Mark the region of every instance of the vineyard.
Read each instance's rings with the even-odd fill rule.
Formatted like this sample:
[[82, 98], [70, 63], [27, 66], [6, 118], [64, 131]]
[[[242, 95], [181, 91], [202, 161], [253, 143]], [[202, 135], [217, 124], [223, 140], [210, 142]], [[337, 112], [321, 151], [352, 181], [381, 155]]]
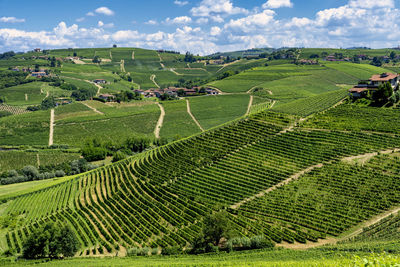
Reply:
[[[67, 222], [77, 234], [82, 248], [78, 255], [113, 254], [124, 254], [129, 247], [150, 247], [156, 249], [178, 246], [184, 248], [192, 242], [201, 228], [203, 217], [219, 207], [227, 208], [237, 236], [251, 236], [263, 234], [276, 243], [316, 241], [329, 235], [338, 235], [364, 220], [400, 202], [395, 193], [400, 185], [394, 176], [377, 170], [359, 168], [341, 163], [334, 163], [341, 158], [400, 146], [399, 138], [390, 135], [344, 132], [304, 131], [300, 128], [293, 130], [291, 126], [298, 120], [296, 116], [267, 111], [222, 126], [210, 131], [147, 152], [136, 157], [71, 178], [64, 182], [16, 197], [9, 198], [5, 195], [3, 216], [17, 216], [22, 227], [9, 230], [0, 244], [2, 249], [13, 248], [20, 252], [22, 243], [32, 230], [47, 221]], [[311, 172], [300, 179], [260, 197], [254, 197], [307, 168], [322, 162], [327, 166]], [[354, 187], [361, 183], [363, 187]]]
[[301, 99], [285, 104], [277, 106], [273, 110], [277, 111], [296, 115], [304, 117], [308, 116], [312, 114], [320, 112], [330, 108], [342, 100], [347, 96], [347, 90], [340, 90], [321, 94], [303, 99]]
[[16, 115], [27, 113], [30, 112], [25, 109], [17, 107], [4, 104], [0, 104], [0, 111], [5, 111], [10, 113]]
[[390, 133], [398, 133], [400, 129], [400, 109], [390, 109], [370, 107], [362, 107], [354, 105], [341, 105], [336, 108], [332, 109], [309, 120], [304, 123], [304, 127], [352, 131], [372, 131]]

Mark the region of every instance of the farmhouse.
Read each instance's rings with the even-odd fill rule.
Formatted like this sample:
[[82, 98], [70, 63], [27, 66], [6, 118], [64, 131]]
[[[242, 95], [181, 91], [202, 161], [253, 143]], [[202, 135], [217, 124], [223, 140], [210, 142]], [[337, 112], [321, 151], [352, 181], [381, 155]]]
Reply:
[[385, 83], [389, 82], [391, 85], [393, 89], [394, 89], [398, 88], [400, 80], [400, 76], [399, 74], [389, 73], [384, 73], [380, 74], [374, 75], [368, 80], [359, 82], [358, 85], [349, 90], [349, 94], [353, 96], [354, 97], [363, 97], [369, 92], [377, 90], [379, 86]]
[[40, 48], [36, 48], [35, 47], [34, 52], [41, 52], [41, 49]]
[[95, 79], [93, 82], [97, 84], [106, 84], [107, 83], [106, 80], [102, 79]]
[[217, 95], [220, 93], [216, 90], [211, 88], [207, 88], [206, 91], [207, 94], [210, 95]]
[[111, 101], [115, 100], [115, 96], [110, 94], [102, 94], [98, 96], [100, 97], [99, 98], [104, 100], [107, 101]]

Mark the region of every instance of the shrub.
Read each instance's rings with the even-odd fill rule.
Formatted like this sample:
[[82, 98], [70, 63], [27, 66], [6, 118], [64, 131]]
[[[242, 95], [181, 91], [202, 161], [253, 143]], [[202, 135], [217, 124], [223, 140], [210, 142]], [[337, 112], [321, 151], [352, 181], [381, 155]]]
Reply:
[[25, 166], [22, 170], [22, 174], [29, 180], [35, 180], [39, 178], [39, 171], [33, 166]]

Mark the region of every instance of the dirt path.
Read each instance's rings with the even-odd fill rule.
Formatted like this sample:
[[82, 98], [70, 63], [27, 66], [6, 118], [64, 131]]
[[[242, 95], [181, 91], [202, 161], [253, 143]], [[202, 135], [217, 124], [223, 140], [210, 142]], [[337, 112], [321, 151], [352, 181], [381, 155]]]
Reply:
[[246, 114], [244, 115], [246, 116], [250, 114], [248, 113], [250, 113], [253, 102], [254, 97], [252, 96], [254, 95], [250, 95], [250, 98]]
[[163, 61], [161, 56], [158, 52], [157, 55], [159, 56], [160, 64], [163, 69], [165, 69], [165, 64], [164, 66]]
[[77, 59], [73, 60], [74, 63], [78, 65], [82, 65], [87, 64], [85, 62], [81, 60], [75, 60]]
[[362, 160], [362, 163], [364, 163], [373, 157], [378, 155], [379, 154], [390, 154], [394, 152], [400, 152], [400, 149], [389, 149], [391, 150], [386, 150], [378, 152], [369, 153], [361, 155], [347, 157], [342, 159], [342, 161], [346, 161], [351, 162], [355, 160]]
[[172, 68], [168, 69], [176, 75], [180, 76], [184, 75], [183, 74], [176, 72], [175, 69]]
[[237, 209], [241, 206], [257, 198], [263, 197], [265, 195], [277, 189], [278, 188], [283, 186], [293, 181], [298, 179], [303, 175], [315, 169], [316, 168], [320, 168], [324, 166], [323, 164], [318, 164], [307, 168], [291, 176], [287, 179], [276, 185], [255, 195], [245, 199], [235, 204], [230, 207], [232, 209]]
[[25, 94], [25, 101], [28, 101], [28, 94]]
[[132, 60], [135, 60], [135, 51], [133, 51], [132, 54]]
[[55, 113], [54, 109], [51, 109], [50, 116], [50, 126], [49, 137], [49, 141], [48, 145], [50, 146], [53, 145], [53, 141], [54, 127], [54, 113]]
[[163, 124], [164, 119], [165, 115], [165, 111], [163, 106], [159, 103], [156, 104], [160, 107], [161, 113], [158, 121], [155, 128], [154, 133], [155, 136], [158, 140], [160, 137], [160, 131]]
[[191, 117], [196, 124], [200, 129], [203, 133], [205, 130], [203, 128], [191, 112], [190, 105], [189, 99], [188, 101], [186, 98], [187, 106], [187, 112]]
[[48, 98], [49, 96], [49, 91], [46, 92], [46, 97], [44, 98]]
[[150, 80], [154, 83], [157, 88], [161, 88], [160, 87], [155, 80], [156, 76], [157, 75], [153, 74], [150, 76]]
[[110, 59], [112, 60], [113, 59], [111, 49], [109, 53], [110, 55]]
[[221, 71], [228, 66], [229, 66], [236, 63], [242, 61], [240, 60], [235, 60], [235, 61], [225, 64], [217, 71], [217, 73]]
[[39, 169], [40, 165], [40, 158], [39, 154], [40, 153], [36, 154], [37, 158], [37, 166]]
[[276, 103], [276, 100], [274, 100], [270, 107], [270, 109], [272, 109]]
[[95, 112], [101, 115], [104, 115], [104, 113], [96, 109], [88, 104], [84, 102], [81, 102], [81, 103], [89, 108]]

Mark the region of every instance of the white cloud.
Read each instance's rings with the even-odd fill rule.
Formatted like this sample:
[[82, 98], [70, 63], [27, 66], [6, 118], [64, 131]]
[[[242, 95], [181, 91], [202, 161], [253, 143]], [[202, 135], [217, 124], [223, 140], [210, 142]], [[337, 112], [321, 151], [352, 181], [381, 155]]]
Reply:
[[[81, 28], [75, 24], [71, 25], [61, 22], [52, 30], [31, 32], [14, 29], [0, 29], [0, 51], [15, 50], [13, 51], [29, 50], [36, 47], [40, 47], [44, 49], [74, 47], [108, 47], [115, 43], [119, 46], [141, 47], [152, 49], [169, 49], [183, 52], [190, 51], [197, 54], [209, 54], [217, 51], [238, 50], [259, 47], [280, 47], [284, 46], [311, 47], [338, 47], [367, 46], [375, 48], [397, 46], [400, 39], [400, 11], [391, 5], [391, 1], [384, 0], [377, 3], [368, 0], [362, 1], [351, 0], [345, 5], [318, 11], [313, 18], [295, 17], [279, 19], [275, 11], [268, 9], [254, 9], [250, 12], [235, 13], [235, 17], [228, 19], [229, 14], [233, 14], [234, 6], [229, 4], [233, 1], [213, 0], [217, 3], [215, 10], [202, 10], [195, 19], [185, 16], [168, 19], [170, 25], [180, 25], [175, 30], [146, 33], [134, 29], [141, 27], [130, 24], [130, 28], [118, 31], [108, 29], [104, 20], [99, 21], [93, 28]], [[154, 19], [147, 23], [153, 25], [159, 24]], [[222, 3], [228, 3], [227, 7], [217, 6]], [[217, 25], [206, 25], [211, 23], [215, 24], [215, 20], [219, 21]], [[189, 22], [195, 23], [188, 26]]]
[[107, 7], [100, 7], [96, 9], [95, 12], [99, 14], [104, 14], [102, 15], [110, 16], [114, 15], [114, 12]]
[[192, 22], [192, 19], [190, 17], [186, 16], [179, 16], [181, 17], [177, 17], [173, 19], [169, 18], [168, 17], [165, 21], [166, 24], [187, 24]]
[[291, 0], [269, 0], [265, 3], [264, 3], [262, 7], [265, 9], [269, 8], [273, 9], [285, 7], [293, 7], [293, 2], [292, 4]]
[[213, 26], [210, 31], [210, 35], [212, 36], [216, 36], [220, 35], [222, 31], [221, 28], [217, 27], [218, 26]]
[[15, 17], [1, 17], [0, 20], [0, 22], [9, 23], [21, 23], [25, 22], [25, 19], [19, 19]]
[[213, 21], [217, 23], [222, 23], [224, 22], [224, 18], [223, 17], [219, 15], [214, 15], [216, 16], [212, 16], [211, 19]]
[[105, 24], [103, 21], [98, 21], [98, 27], [103, 28], [113, 28], [114, 26], [114, 24], [112, 23]]
[[350, 0], [349, 5], [350, 7], [359, 8], [368, 8], [366, 9], [375, 8], [384, 8], [382, 7], [394, 8], [395, 6], [394, 0]]
[[276, 13], [274, 11], [270, 10], [264, 10], [263, 12], [247, 16], [247, 17], [242, 18], [234, 20], [230, 20], [230, 22], [225, 25], [226, 30], [227, 29], [231, 29], [235, 31], [250, 32], [255, 30], [259, 28], [261, 28], [264, 30], [272, 23], [274, 22], [274, 17]]
[[188, 4], [190, 2], [186, 1], [175, 0], [174, 3], [175, 4], [179, 6], [184, 6]]
[[76, 19], [76, 22], [82, 22], [86, 19], [83, 17]]
[[196, 23], [201, 24], [206, 24], [210, 21], [208, 20], [210, 19], [202, 17], [198, 19], [197, 18]]
[[89, 12], [85, 15], [88, 16], [95, 16], [95, 15], [93, 12]]
[[150, 25], [156, 25], [159, 23], [155, 20], [150, 20], [146, 22], [145, 23], [145, 24]]
[[193, 7], [190, 12], [194, 16], [207, 17], [218, 14], [223, 15], [232, 15], [239, 14], [244, 13], [242, 14], [247, 14], [248, 12], [245, 8], [235, 7], [231, 1], [232, 0], [202, 0], [202, 1], [197, 7]]

